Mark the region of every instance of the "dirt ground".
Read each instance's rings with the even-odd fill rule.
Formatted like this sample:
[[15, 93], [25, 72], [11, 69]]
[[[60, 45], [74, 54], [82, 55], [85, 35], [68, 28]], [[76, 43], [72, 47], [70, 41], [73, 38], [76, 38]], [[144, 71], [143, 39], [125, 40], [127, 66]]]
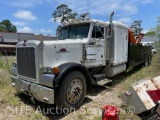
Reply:
[[93, 88], [93, 93], [87, 96], [82, 107], [78, 110], [75, 113], [71, 114], [68, 115], [63, 118], [64, 119], [68, 120], [72, 118], [81, 119], [89, 119], [87, 120], [100, 119], [101, 117], [102, 111], [102, 107], [108, 105], [113, 105], [119, 107], [121, 106], [123, 102], [122, 101], [121, 99], [117, 97], [119, 93], [119, 92], [121, 89], [121, 85], [117, 85], [115, 89], [115, 86], [113, 89], [112, 87], [107, 89], [108, 88], [98, 87]]

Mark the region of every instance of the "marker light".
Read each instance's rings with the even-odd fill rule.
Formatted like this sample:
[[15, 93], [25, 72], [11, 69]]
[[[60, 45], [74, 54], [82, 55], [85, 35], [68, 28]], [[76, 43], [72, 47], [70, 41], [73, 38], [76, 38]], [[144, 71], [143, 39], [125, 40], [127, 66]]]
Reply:
[[54, 67], [53, 70], [53, 72], [55, 75], [59, 73], [59, 71], [60, 71], [58, 67]]

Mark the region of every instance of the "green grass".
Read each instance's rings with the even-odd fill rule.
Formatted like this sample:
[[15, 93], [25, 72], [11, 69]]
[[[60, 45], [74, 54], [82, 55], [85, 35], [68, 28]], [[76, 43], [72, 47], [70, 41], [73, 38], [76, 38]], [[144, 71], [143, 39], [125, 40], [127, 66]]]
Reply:
[[[119, 95], [118, 97], [130, 87], [132, 83], [137, 82], [135, 81], [141, 80], [147, 78], [153, 78], [159, 76], [160, 76], [160, 50], [158, 50], [158, 52], [152, 59], [151, 65], [147, 66], [148, 67], [139, 66], [131, 69], [120, 75], [119, 75], [113, 79], [118, 80], [116, 81], [115, 82], [115, 87], [119, 84], [121, 84], [122, 88], [121, 86], [121, 91], [119, 91]], [[130, 119], [132, 120], [136, 120], [141, 119], [139, 118], [135, 115], [130, 115], [132, 114], [124, 113], [126, 114], [121, 114], [120, 117], [122, 120]]]
[[6, 57], [0, 55], [0, 69], [3, 70], [9, 70], [11, 68], [13, 60], [14, 61], [15, 61], [15, 57], [12, 56]]
[[93, 120], [102, 120], [102, 116], [100, 114], [99, 116], [95, 116]]
[[[0, 120], [8, 120], [6, 119], [15, 120], [22, 120], [20, 119], [27, 120], [45, 120], [53, 118], [53, 116], [36, 113], [36, 110], [37, 106], [46, 107], [41, 103], [34, 105], [31, 103], [28, 96], [20, 94], [11, 86], [10, 81], [10, 75], [6, 59], [4, 56], [0, 56]], [[147, 67], [136, 67], [129, 70], [124, 73], [123, 73], [112, 78], [113, 80], [113, 87], [115, 88], [120, 86], [118, 85], [121, 85], [121, 89], [118, 94], [119, 94], [119, 96], [129, 88], [131, 84], [139, 80], [146, 78], [152, 78], [160, 75], [160, 50], [158, 50], [158, 53], [153, 57], [151, 65]], [[82, 114], [79, 112], [77, 113], [76, 114], [76, 118], [79, 120], [87, 118], [94, 118], [94, 120], [101, 120], [101, 115], [94, 115], [86, 112], [86, 115]], [[120, 115], [121, 120], [137, 120], [139, 119], [136, 115], [128, 114], [130, 113], [126, 113]], [[15, 59], [15, 57], [9, 56], [8, 59], [9, 67], [11, 68], [12, 63]], [[26, 108], [27, 106], [29, 110], [29, 114], [26, 114]], [[18, 113], [14, 112], [18, 109]], [[63, 116], [59, 118], [63, 119]], [[24, 108], [21, 109], [22, 105]], [[101, 106], [96, 106], [99, 107], [103, 107]], [[93, 104], [97, 104], [95, 103], [93, 102]], [[71, 115], [69, 116], [72, 116], [72, 112]], [[73, 119], [75, 118], [70, 118]]]
[[[34, 108], [27, 104], [19, 97], [20, 95], [11, 85], [10, 73], [9, 71], [12, 65], [12, 62], [15, 61], [15, 57], [9, 56], [8, 58], [8, 62], [7, 64], [6, 57], [2, 56], [0, 56], [0, 120], [9, 120], [7, 119], [14, 120], [41, 120], [39, 119], [44, 120], [48, 119], [44, 116], [45, 115], [35, 113], [35, 112]], [[31, 113], [27, 113], [27, 109], [29, 109], [28, 111]], [[8, 68], [9, 65], [9, 70]]]
[[157, 55], [153, 57], [151, 65], [146, 67], [139, 67], [135, 68], [136, 70], [137, 71], [133, 74], [130, 74], [130, 76], [127, 76], [126, 80], [122, 81], [123, 86], [122, 90], [124, 90], [129, 87], [132, 83], [138, 80], [144, 79], [147, 78], [152, 78], [160, 75], [160, 68], [159, 70], [160, 66], [160, 54], [158, 53]]

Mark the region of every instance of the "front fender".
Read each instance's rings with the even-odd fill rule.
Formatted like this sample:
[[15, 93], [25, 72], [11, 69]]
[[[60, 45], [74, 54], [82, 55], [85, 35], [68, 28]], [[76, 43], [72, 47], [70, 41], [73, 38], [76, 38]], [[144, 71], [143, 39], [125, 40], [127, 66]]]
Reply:
[[63, 81], [65, 77], [69, 72], [75, 71], [79, 71], [85, 76], [87, 83], [87, 87], [89, 85], [90, 87], [91, 83], [91, 79], [92, 79], [88, 70], [86, 67], [80, 64], [71, 62], [67, 62], [69, 63], [60, 64], [62, 65], [56, 66], [58, 67], [60, 71], [58, 75], [56, 77], [55, 75], [54, 84], [55, 88], [56, 87], [60, 86]]

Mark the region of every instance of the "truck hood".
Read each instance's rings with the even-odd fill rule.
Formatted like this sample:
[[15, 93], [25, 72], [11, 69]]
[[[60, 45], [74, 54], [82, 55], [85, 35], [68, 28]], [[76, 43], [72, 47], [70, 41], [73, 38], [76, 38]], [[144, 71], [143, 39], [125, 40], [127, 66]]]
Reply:
[[87, 39], [77, 39], [73, 40], [65, 40], [49, 41], [44, 41], [43, 44], [43, 66], [46, 67], [54, 67], [64, 63], [69, 62], [81, 63], [83, 56], [82, 58], [83, 52], [83, 43], [84, 45], [87, 41]]

